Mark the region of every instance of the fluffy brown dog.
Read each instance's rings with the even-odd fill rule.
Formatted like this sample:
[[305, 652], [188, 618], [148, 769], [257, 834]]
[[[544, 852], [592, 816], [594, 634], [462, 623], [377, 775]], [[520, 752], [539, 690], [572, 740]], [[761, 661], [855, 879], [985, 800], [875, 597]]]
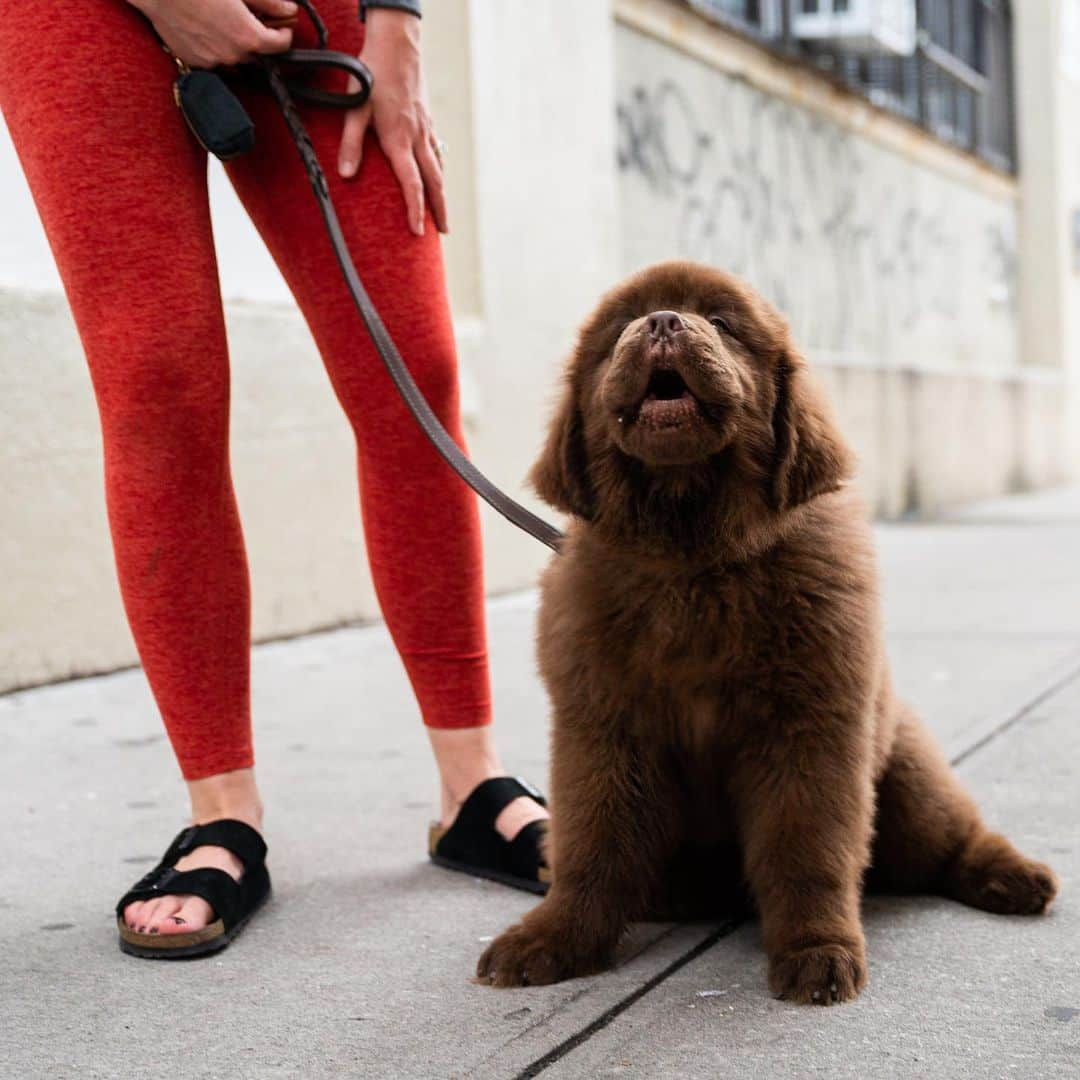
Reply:
[[629, 921], [657, 915], [722, 914], [748, 899], [760, 915], [772, 989], [787, 1000], [824, 1003], [854, 999], [867, 980], [859, 901], [864, 881], [894, 891], [936, 892], [995, 913], [1045, 912], [1057, 891], [1053, 872], [987, 829], [929, 733], [894, 695], [884, 651], [872, 540], [859, 500], [844, 486], [853, 462], [779, 315], [750, 289], [725, 274], [690, 263], [668, 263], [635, 275], [608, 295], [582, 329], [562, 400], [533, 480], [543, 499], [574, 516], [565, 547], [544, 574], [539, 629], [539, 663], [553, 704], [552, 823], [553, 888], [541, 904], [492, 943], [479, 961], [478, 976], [499, 986], [546, 983], [603, 970]]

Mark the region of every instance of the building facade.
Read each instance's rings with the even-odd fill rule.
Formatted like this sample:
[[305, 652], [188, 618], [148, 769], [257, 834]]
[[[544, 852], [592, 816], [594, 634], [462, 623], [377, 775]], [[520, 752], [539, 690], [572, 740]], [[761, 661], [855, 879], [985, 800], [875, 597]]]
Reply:
[[[861, 461], [860, 481], [872, 511], [881, 516], [929, 514], [966, 499], [1058, 483], [1071, 475], [1080, 454], [1080, 135], [1080, 0], [923, 0], [910, 4], [853, 0], [581, 0], [577, 3], [437, 0], [424, 15], [435, 119], [447, 144], [453, 232], [446, 247], [461, 356], [467, 427], [474, 459], [500, 484], [517, 493], [542, 436], [561, 360], [596, 296], [621, 275], [660, 258], [692, 257], [742, 274], [779, 306], [829, 389]], [[89, 383], [51, 259], [10, 146], [0, 133], [0, 193], [8, 213], [0, 226], [0, 562], [8, 581], [0, 607], [0, 690], [118, 666], [135, 660], [115, 586], [101, 496], [99, 439]], [[217, 169], [211, 175], [234, 372], [233, 462], [252, 566], [257, 638], [290, 634], [378, 614], [363, 562], [350, 439], [299, 315]], [[490, 591], [529, 586], [547, 552], [491, 514], [485, 521]]]

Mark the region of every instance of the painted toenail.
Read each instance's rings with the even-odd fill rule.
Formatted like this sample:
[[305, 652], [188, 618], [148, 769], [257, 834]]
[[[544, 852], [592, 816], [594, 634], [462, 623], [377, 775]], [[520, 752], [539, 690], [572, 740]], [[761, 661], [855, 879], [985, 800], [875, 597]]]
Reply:
[[158, 933], [159, 932], [157, 927], [152, 927], [149, 932], [149, 933], [153, 935]]

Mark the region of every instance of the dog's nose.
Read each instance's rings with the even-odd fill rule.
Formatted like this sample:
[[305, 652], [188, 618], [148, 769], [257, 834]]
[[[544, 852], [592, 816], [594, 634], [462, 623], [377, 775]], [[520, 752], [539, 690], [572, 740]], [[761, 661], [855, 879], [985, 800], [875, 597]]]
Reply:
[[668, 310], [660, 310], [652, 313], [647, 317], [646, 324], [649, 335], [655, 339], [661, 339], [673, 336], [686, 330], [686, 325], [681, 316], [676, 312]]

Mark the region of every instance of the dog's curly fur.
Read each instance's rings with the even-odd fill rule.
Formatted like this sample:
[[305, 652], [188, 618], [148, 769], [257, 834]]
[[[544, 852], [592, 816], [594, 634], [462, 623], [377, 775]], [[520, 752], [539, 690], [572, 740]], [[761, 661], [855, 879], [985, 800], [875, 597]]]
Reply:
[[542, 498], [573, 517], [565, 547], [543, 576], [538, 659], [553, 704], [552, 805], [553, 887], [542, 903], [490, 945], [478, 964], [478, 977], [500, 986], [547, 983], [602, 970], [629, 920], [755, 909], [761, 917], [771, 988], [784, 999], [825, 1004], [853, 999], [867, 981], [859, 902], [864, 881], [891, 890], [940, 893], [991, 912], [1035, 914], [1047, 910], [1057, 890], [1054, 874], [987, 829], [926, 728], [894, 695], [884, 652], [872, 538], [859, 500], [846, 485], [853, 461], [780, 316], [753, 291], [728, 275], [691, 263], [668, 263], [643, 271], [611, 291], [584, 325], [546, 447], [531, 476]]

